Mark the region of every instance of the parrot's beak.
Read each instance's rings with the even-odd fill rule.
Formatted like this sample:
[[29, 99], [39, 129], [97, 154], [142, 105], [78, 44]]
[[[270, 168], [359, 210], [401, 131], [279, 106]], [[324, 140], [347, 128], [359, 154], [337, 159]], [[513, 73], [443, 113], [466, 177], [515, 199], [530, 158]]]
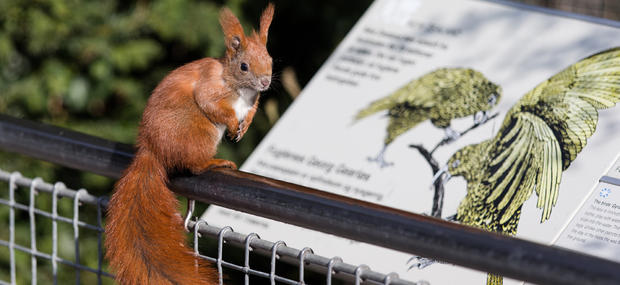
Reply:
[[445, 184], [452, 176], [449, 172], [448, 169], [448, 165], [445, 165], [445, 166], [435, 173], [434, 177], [432, 178], [431, 189], [434, 189], [434, 186], [439, 178], [441, 178], [441, 184]]

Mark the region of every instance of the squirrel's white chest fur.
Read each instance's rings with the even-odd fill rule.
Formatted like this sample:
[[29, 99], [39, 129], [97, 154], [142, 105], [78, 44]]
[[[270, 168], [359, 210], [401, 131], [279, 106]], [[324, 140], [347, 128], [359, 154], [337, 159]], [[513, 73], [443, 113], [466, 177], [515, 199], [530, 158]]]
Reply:
[[[256, 90], [247, 88], [244, 88], [237, 90], [239, 97], [233, 102], [232, 106], [235, 112], [237, 118], [239, 122], [242, 122], [253, 105], [254, 99], [258, 92]], [[218, 140], [222, 138], [226, 130], [226, 125], [222, 124], [217, 124], [219, 138]]]
[[252, 107], [254, 102], [253, 102], [258, 92], [256, 90], [248, 88], [244, 88], [236, 90], [239, 96], [232, 106], [236, 114], [237, 118], [241, 123], [247, 114]]

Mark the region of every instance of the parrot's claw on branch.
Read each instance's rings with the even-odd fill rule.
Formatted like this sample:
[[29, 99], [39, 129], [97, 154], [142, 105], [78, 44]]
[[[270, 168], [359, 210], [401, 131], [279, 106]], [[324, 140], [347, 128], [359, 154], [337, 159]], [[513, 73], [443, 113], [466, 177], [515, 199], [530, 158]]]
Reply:
[[421, 269], [423, 269], [437, 262], [436, 260], [419, 256], [412, 256], [407, 262], [408, 267], [408, 271], [414, 268]]
[[456, 222], [458, 221], [457, 218], [457, 214], [455, 214], [450, 216], [449, 216], [444, 219], [444, 220], [452, 222]]
[[479, 111], [475, 113], [473, 117], [474, 125], [479, 125], [484, 124], [488, 119], [489, 121], [489, 115], [488, 117], [487, 111]]
[[[405, 263], [409, 266], [407, 270], [408, 271], [414, 268], [421, 269], [423, 269], [433, 264], [438, 263], [444, 263], [444, 262], [433, 259], [420, 256], [413, 256]], [[453, 222], [458, 222], [457, 218], [457, 214], [455, 214], [450, 216], [443, 218], [443, 220]]]
[[394, 164], [395, 163], [386, 161], [384, 157], [385, 149], [386, 151], [387, 146], [384, 146], [382, 150], [378, 153], [376, 157], [368, 157], [367, 159], [369, 162], [378, 163], [379, 167], [381, 168], [390, 167], [394, 165]]
[[468, 133], [470, 131], [484, 124], [493, 119], [499, 115], [499, 113], [495, 113], [490, 116], [489, 117], [488, 112], [484, 111], [479, 111], [474, 116], [474, 124], [463, 132], [458, 132], [450, 127], [443, 128], [447, 136], [441, 141], [430, 151], [432, 155], [438, 147], [451, 143]]
[[370, 162], [376, 163], [378, 164], [380, 168], [384, 168], [393, 166], [394, 163], [393, 162], [389, 162], [385, 160], [382, 153], [374, 157], [369, 157], [366, 159]]
[[448, 127], [444, 129], [445, 131], [446, 137], [444, 140], [448, 143], [456, 141], [461, 135], [459, 132], [449, 127]]

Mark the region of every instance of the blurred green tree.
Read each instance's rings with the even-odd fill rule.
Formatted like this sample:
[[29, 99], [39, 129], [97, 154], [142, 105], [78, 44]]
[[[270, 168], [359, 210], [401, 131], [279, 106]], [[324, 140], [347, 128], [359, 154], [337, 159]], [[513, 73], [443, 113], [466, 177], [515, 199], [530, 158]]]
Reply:
[[[53, 124], [127, 143], [133, 143], [140, 115], [150, 91], [167, 72], [189, 61], [206, 56], [218, 56], [222, 50], [223, 42], [217, 18], [219, 8], [223, 3], [239, 14], [243, 0], [233, 0], [222, 3], [171, 0], [141, 1], [130, 3], [119, 1], [80, 1], [66, 0], [32, 1], [7, 0], [0, 3], [0, 90], [0, 112], [14, 116]], [[90, 178], [83, 186], [96, 187], [108, 187], [110, 182], [96, 185], [104, 180]], [[4, 158], [2, 165], [23, 163]]]
[[[133, 143], [142, 110], [151, 91], [168, 72], [190, 61], [207, 56], [217, 57], [223, 53], [223, 41], [217, 17], [220, 7], [226, 5], [237, 14], [246, 28], [254, 27], [267, 1], [227, 0], [223, 1], [169, 0], [137, 1], [21, 0], [0, 0], [0, 113], [61, 126], [125, 143]], [[270, 32], [269, 48], [274, 60], [274, 75], [282, 74], [282, 79], [275, 78], [272, 90], [263, 95], [263, 106], [255, 118], [253, 126], [239, 144], [224, 142], [220, 149], [220, 156], [241, 164], [296, 95], [298, 86], [307, 82], [369, 4], [370, 0], [353, 2], [338, 0], [301, 3], [289, 1], [276, 1], [276, 16]], [[87, 187], [99, 193], [109, 191], [112, 181], [89, 173], [83, 173], [23, 159], [7, 153], [0, 153], [0, 167], [7, 169], [20, 169], [30, 175], [38, 175], [48, 179], [64, 179], [70, 186]], [[244, 15], [253, 15], [248, 20]]]
[[[1, 0], [0, 5], [0, 113], [60, 126], [117, 141], [133, 144], [142, 110], [151, 91], [168, 72], [186, 63], [206, 56], [217, 57], [223, 53], [223, 40], [218, 21], [218, 11], [223, 6], [227, 6], [237, 15], [246, 28], [257, 27], [258, 18], [267, 1], [226, 0], [213, 1], [181, 0], [122, 1], [56, 0]], [[300, 86], [304, 86], [372, 1], [325, 0], [298, 2], [300, 1], [276, 1], [276, 14], [270, 32], [268, 47], [274, 59], [274, 82], [270, 91], [264, 94], [253, 125], [240, 143], [223, 142], [218, 155], [241, 164], [292, 101]], [[0, 151], [0, 168], [9, 171], [17, 170], [30, 177], [40, 176], [47, 181], [62, 181], [75, 190], [84, 187], [96, 195], [109, 195], [114, 180]], [[81, 262], [91, 267], [96, 267], [96, 234], [81, 233]], [[41, 251], [50, 253], [51, 225], [48, 219], [37, 225], [37, 239]], [[29, 244], [27, 212], [17, 211], [16, 237], [18, 244]], [[0, 247], [0, 280], [8, 280], [8, 255], [5, 248]], [[39, 282], [51, 283], [51, 264], [40, 260]], [[71, 216], [72, 206], [70, 200], [59, 204], [60, 215]], [[74, 282], [73, 270], [59, 273], [61, 284]], [[8, 207], [0, 207], [0, 227], [7, 228]], [[29, 254], [17, 254], [18, 268], [28, 268]], [[47, 211], [51, 203], [48, 195], [37, 198], [38, 207]], [[65, 244], [60, 253], [71, 260], [73, 245]], [[16, 199], [27, 204], [29, 191], [18, 191]], [[71, 240], [71, 229], [59, 229], [59, 238]], [[96, 282], [94, 275], [82, 274], [82, 283], [89, 284]], [[18, 274], [18, 284], [29, 283], [28, 274]], [[0, 239], [8, 240], [8, 231], [0, 231]], [[89, 212], [79, 219], [96, 220]], [[1, 191], [0, 197], [6, 198], [6, 191]]]

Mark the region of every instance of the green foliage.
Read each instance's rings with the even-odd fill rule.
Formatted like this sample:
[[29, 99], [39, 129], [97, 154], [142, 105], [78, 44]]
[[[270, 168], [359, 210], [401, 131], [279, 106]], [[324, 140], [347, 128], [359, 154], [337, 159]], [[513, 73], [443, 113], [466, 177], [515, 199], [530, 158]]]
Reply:
[[[7, 0], [0, 3], [0, 59], [0, 112], [11, 115], [68, 127], [84, 132], [127, 143], [134, 141], [139, 119], [149, 93], [167, 72], [184, 63], [205, 56], [217, 56], [223, 50], [223, 42], [217, 19], [219, 4], [210, 2], [163, 0], [149, 2], [125, 3], [121, 1], [68, 1], [64, 0], [38, 1]], [[241, 1], [224, 1], [233, 10], [240, 11]], [[95, 188], [109, 187], [109, 182], [100, 186]], [[9, 160], [7, 156], [2, 155], [3, 161]]]
[[[118, 134], [96, 133], [101, 136], [119, 139], [130, 144], [134, 138], [136, 125], [149, 93], [166, 72], [185, 62], [205, 56], [216, 56], [221, 53], [223, 43], [217, 20], [218, 4], [193, 1], [164, 0], [128, 4], [112, 1], [29, 1], [7, 0], [0, 4], [0, 44], [0, 89], [2, 93], [0, 112], [59, 125], [71, 126], [74, 122], [86, 120], [96, 121], [105, 118], [121, 118], [135, 122], [120, 130], [115, 130]], [[229, 5], [235, 10], [239, 10], [240, 1], [230, 1]]]

